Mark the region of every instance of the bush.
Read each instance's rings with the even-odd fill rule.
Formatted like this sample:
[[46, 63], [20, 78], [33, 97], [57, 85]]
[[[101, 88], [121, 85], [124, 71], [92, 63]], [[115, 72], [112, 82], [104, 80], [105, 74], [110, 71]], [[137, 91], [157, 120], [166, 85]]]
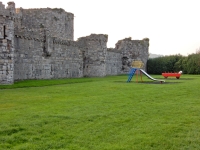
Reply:
[[176, 72], [181, 70], [176, 70], [175, 66], [175, 62], [176, 63], [182, 58], [184, 57], [180, 55], [170, 55], [172, 56], [167, 56], [161, 57], [150, 59], [147, 61], [147, 69], [148, 73], [153, 74], [161, 74], [163, 72]]
[[188, 74], [200, 74], [200, 54], [192, 54], [188, 56], [187, 67], [186, 65], [187, 68], [186, 69]]
[[200, 53], [196, 53], [198, 54], [191, 54], [186, 57], [184, 56], [178, 55], [174, 55], [161, 57], [150, 59], [147, 62], [147, 69], [148, 73], [153, 74], [160, 74], [163, 72], [174, 72], [183, 71], [183, 73], [188, 74], [200, 74]]

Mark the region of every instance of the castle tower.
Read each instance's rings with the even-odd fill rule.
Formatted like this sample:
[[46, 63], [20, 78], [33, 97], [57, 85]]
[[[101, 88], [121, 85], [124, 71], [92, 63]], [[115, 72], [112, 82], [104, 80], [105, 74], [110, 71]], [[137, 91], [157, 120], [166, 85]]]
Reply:
[[146, 64], [148, 59], [149, 51], [149, 39], [147, 38], [142, 39], [144, 40], [133, 40], [130, 38], [126, 38], [122, 40], [119, 40], [116, 44], [116, 48], [115, 46], [116, 51], [121, 51], [122, 68], [122, 72], [124, 73], [128, 73], [130, 69], [131, 65], [133, 61], [142, 61], [144, 65], [142, 69], [146, 70]]
[[6, 9], [5, 10], [5, 5], [3, 5], [0, 1], [0, 84], [13, 84], [14, 80], [13, 74], [14, 72], [14, 25], [15, 7], [15, 3], [13, 2], [8, 2], [8, 5]]
[[51, 9], [51, 8], [30, 9], [28, 9], [18, 8], [16, 9], [16, 13], [15, 26], [18, 28], [24, 28], [37, 30], [44, 29], [47, 31], [49, 36], [53, 37], [57, 37], [63, 40], [74, 40], [74, 15], [71, 13], [66, 12], [64, 9], [58, 8]]
[[78, 39], [78, 42], [83, 43], [85, 44], [81, 46], [84, 47], [83, 54], [83, 75], [87, 77], [93, 77], [98, 76], [102, 77], [106, 75], [106, 62], [107, 44], [108, 37], [107, 35], [99, 34], [91, 34], [90, 36], [84, 37]]

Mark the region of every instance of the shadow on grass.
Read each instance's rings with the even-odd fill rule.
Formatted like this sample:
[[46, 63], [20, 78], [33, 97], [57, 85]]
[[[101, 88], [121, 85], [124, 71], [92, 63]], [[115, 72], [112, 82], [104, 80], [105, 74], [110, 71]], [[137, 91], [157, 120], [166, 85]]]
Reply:
[[164, 80], [178, 80], [176, 81], [183, 80], [194, 80], [196, 78], [181, 78], [177, 79], [175, 78], [171, 78], [167, 77], [169, 78], [157, 78], [155, 79]]
[[92, 82], [95, 80], [91, 79], [75, 78], [73, 79], [61, 79], [49, 80], [51, 79], [47, 80], [30, 80], [16, 81], [14, 84], [10, 85], [0, 85], [0, 89], [6, 89], [23, 88], [38, 87], [53, 86], [58, 85], [71, 84], [84, 83], [88, 82]]
[[134, 84], [172, 84], [183, 83], [181, 82], [162, 82], [162, 83], [158, 81], [142, 81], [134, 82], [134, 81], [127, 83], [129, 82], [119, 81], [114, 81], [120, 83]]
[[[182, 83], [180, 82], [165, 82], [167, 81], [163, 82], [159, 82], [155, 81], [156, 82], [150, 81], [144, 81], [142, 82], [138, 82], [139, 84], [173, 84]], [[137, 83], [137, 82], [136, 82], [136, 83]]]

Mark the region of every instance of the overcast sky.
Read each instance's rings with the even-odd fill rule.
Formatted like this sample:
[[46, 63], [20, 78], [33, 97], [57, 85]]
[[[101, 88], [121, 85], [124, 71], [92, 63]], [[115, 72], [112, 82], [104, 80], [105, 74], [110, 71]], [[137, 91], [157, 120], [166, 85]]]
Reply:
[[[90, 35], [91, 33], [102, 34], [108, 34], [108, 40], [107, 47], [114, 47], [118, 40], [130, 37], [134, 40], [146, 38], [146, 37], [150, 39], [150, 43], [149, 52], [155, 54], [169, 55], [176, 54], [189, 55], [187, 54], [195, 53], [200, 47], [200, 0], [56, 0], [52, 1], [48, 0], [15, 0], [16, 8], [22, 7], [23, 8], [44, 8], [48, 7], [53, 8], [62, 8], [66, 11], [74, 14], [74, 32], [75, 40], [80, 37]], [[7, 7], [7, 0], [1, 0]]]

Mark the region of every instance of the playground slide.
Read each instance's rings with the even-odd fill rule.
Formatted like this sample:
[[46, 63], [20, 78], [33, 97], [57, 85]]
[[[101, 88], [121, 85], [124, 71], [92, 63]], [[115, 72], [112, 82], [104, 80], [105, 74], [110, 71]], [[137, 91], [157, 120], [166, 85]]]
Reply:
[[161, 80], [155, 79], [149, 75], [149, 74], [144, 71], [145, 70], [140, 69], [140, 71], [144, 74], [150, 79], [154, 81], [166, 82], [163, 80]]

